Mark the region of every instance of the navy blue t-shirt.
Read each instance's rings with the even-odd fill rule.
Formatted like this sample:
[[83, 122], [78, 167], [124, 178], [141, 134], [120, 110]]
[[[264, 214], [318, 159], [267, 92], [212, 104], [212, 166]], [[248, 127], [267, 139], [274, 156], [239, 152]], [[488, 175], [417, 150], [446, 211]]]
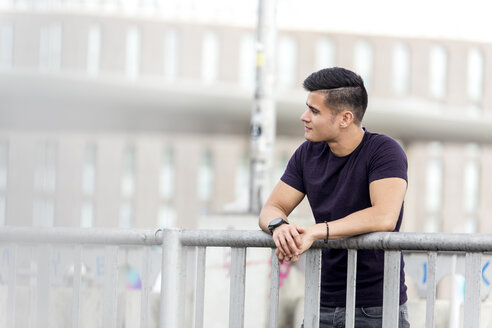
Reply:
[[[407, 180], [407, 161], [405, 153], [399, 144], [390, 137], [365, 130], [362, 141], [352, 153], [343, 157], [334, 156], [326, 142], [314, 142], [306, 141], [297, 149], [291, 158], [281, 180], [292, 187], [307, 195], [316, 223], [339, 219], [357, 211], [370, 207], [371, 203], [369, 191], [369, 184], [373, 181], [385, 178], [397, 177]], [[378, 250], [359, 250], [357, 258], [357, 271], [356, 306], [382, 306], [384, 263], [384, 251]], [[321, 306], [331, 307], [346, 306], [347, 250], [324, 249], [322, 259], [321, 288]], [[402, 257], [400, 292], [400, 304], [405, 303], [407, 299], [404, 273], [403, 269], [404, 265]], [[403, 204], [395, 230], [399, 231], [402, 219], [403, 209]]]

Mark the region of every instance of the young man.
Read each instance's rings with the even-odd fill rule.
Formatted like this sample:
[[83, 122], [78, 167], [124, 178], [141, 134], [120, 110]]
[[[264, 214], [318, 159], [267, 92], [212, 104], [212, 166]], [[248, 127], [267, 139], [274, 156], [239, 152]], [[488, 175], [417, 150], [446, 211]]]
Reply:
[[[385, 135], [372, 133], [364, 129], [361, 124], [367, 105], [367, 94], [362, 78], [350, 70], [336, 67], [321, 70], [310, 75], [302, 84], [309, 93], [306, 101], [307, 108], [300, 118], [304, 124], [306, 140], [293, 154], [283, 175], [263, 207], [259, 219], [261, 229], [272, 234], [277, 247], [276, 254], [280, 261], [297, 261], [302, 253], [311, 247], [315, 240], [343, 238], [378, 231], [399, 231], [403, 212], [403, 202], [407, 186], [407, 162], [405, 153], [398, 143]], [[382, 327], [382, 308], [384, 252], [379, 250], [358, 250], [355, 327]], [[344, 327], [346, 294], [347, 250], [324, 249], [322, 257], [320, 327]], [[306, 228], [289, 223], [286, 218], [301, 201], [307, 195], [316, 223]], [[402, 260], [400, 295], [400, 327], [409, 327], [406, 305], [407, 299]]]

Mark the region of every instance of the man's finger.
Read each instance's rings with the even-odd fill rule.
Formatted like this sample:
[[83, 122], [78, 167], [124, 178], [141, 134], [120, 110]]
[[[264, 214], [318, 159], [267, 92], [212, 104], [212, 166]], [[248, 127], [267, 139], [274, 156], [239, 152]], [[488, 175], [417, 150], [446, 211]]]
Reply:
[[274, 241], [276, 237], [277, 238], [276, 242], [277, 248], [279, 248], [284, 255], [290, 257], [292, 256], [292, 251], [296, 252], [297, 251], [297, 247], [294, 242], [291, 235], [291, 231], [288, 229], [280, 231], [275, 235]]
[[283, 235], [277, 234], [276, 238], [274, 239], [277, 247], [277, 251], [278, 249], [284, 256], [287, 255], [287, 248], [288, 250], [287, 243]]
[[298, 261], [300, 257], [299, 255], [295, 255], [291, 258], [291, 262], [293, 263]]
[[275, 251], [275, 253], [280, 264], [282, 264], [284, 259], [284, 255], [282, 254], [278, 248]]
[[[289, 245], [294, 254], [292, 255], [299, 255], [301, 247], [302, 247], [302, 239], [300, 233], [299, 235], [299, 231], [300, 229], [297, 229], [297, 228], [291, 233], [293, 238], [291, 240]], [[301, 230], [303, 230], [302, 227]]]
[[296, 249], [298, 248], [291, 234], [289, 234], [293, 232], [292, 231], [288, 231], [290, 232], [285, 235], [285, 241], [286, 245], [284, 245], [284, 249], [286, 249], [286, 253], [285, 253], [288, 257], [292, 257], [293, 255], [294, 252], [295, 254], [298, 250]]

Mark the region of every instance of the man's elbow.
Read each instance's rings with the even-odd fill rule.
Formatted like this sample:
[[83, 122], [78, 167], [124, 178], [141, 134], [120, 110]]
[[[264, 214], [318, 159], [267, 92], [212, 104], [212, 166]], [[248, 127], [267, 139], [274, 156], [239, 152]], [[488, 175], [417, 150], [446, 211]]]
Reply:
[[265, 231], [265, 227], [266, 228], [262, 222], [262, 221], [260, 218], [258, 221], [258, 225], [261, 230]]
[[390, 214], [385, 214], [387, 215], [383, 215], [380, 217], [378, 230], [384, 232], [393, 232], [396, 228], [398, 220], [398, 215]]

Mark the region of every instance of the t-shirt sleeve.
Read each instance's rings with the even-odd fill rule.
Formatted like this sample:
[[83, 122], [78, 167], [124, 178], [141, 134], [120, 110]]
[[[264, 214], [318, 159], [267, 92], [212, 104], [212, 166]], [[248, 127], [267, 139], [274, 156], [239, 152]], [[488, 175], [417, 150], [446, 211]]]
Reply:
[[394, 140], [388, 137], [383, 137], [383, 140], [374, 148], [369, 167], [368, 177], [370, 183], [373, 181], [386, 178], [398, 177], [407, 181], [407, 171], [408, 167], [406, 155], [401, 146]]
[[290, 159], [287, 165], [286, 169], [281, 178], [281, 182], [282, 181], [292, 187], [303, 193], [306, 193], [304, 184], [303, 179], [303, 170], [302, 172], [303, 164], [303, 157], [305, 142], [296, 150]]

